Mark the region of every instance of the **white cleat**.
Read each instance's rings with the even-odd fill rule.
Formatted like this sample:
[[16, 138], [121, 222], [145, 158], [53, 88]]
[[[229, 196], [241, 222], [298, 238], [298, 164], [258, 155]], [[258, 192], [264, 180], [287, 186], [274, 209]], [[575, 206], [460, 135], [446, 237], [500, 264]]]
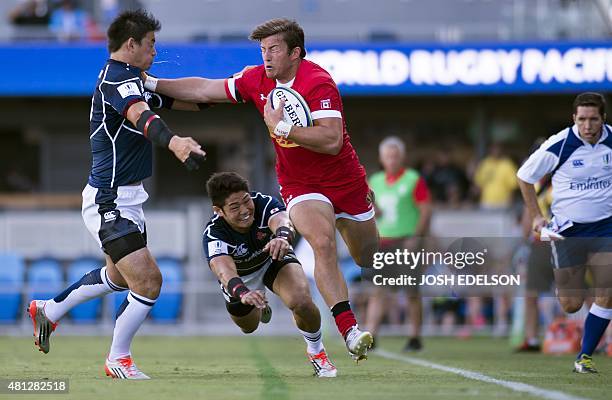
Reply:
[[313, 366], [314, 370], [314, 375], [320, 378], [332, 378], [337, 376], [337, 370], [335, 366], [330, 362], [324, 349], [317, 354], [312, 354], [308, 353], [308, 358]]
[[131, 356], [127, 356], [119, 359], [113, 360], [106, 359], [105, 364], [105, 371], [107, 376], [118, 379], [144, 380], [151, 379], [151, 378], [139, 370], [132, 360]]
[[364, 331], [360, 331], [357, 326], [353, 326], [346, 336], [346, 345], [350, 355], [354, 361], [358, 363], [361, 360], [367, 359], [367, 351], [372, 347], [373, 341], [373, 337], [370, 332]]

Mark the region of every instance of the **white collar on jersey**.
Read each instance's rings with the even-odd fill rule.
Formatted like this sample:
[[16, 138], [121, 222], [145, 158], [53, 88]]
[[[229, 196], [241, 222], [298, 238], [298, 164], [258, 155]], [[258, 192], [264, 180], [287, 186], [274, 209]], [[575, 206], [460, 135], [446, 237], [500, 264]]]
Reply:
[[286, 83], [282, 83], [277, 80], [276, 81], [276, 87], [282, 87], [291, 88], [295, 80], [295, 77]]
[[[583, 139], [580, 135], [576, 124], [574, 124], [571, 129], [572, 133], [585, 145], [589, 145], [594, 146], [594, 145]], [[600, 137], [600, 138], [596, 144], [598, 144], [604, 141], [608, 136], [608, 131], [606, 128], [606, 124], [602, 124], [602, 131]]]

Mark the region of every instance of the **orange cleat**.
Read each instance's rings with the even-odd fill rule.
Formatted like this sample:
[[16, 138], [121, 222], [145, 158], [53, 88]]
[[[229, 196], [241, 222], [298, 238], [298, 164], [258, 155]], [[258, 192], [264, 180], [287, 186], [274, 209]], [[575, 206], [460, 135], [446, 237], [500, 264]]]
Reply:
[[46, 354], [50, 351], [50, 337], [52, 333], [56, 328], [58, 324], [51, 321], [45, 316], [44, 307], [47, 301], [41, 300], [32, 300], [27, 311], [33, 324], [34, 331], [33, 335], [35, 339], [34, 343], [40, 351]]

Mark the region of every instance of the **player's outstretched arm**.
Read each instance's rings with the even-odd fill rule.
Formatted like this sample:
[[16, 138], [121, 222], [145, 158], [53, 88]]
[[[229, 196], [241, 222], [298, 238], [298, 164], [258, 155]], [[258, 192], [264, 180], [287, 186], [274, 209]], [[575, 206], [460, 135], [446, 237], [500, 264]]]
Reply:
[[146, 89], [155, 92], [160, 93], [178, 100], [193, 103], [212, 103], [231, 102], [226, 93], [224, 79], [210, 79], [197, 77], [193, 77], [174, 79], [160, 79], [144, 74], [145, 78], [144, 85]]
[[237, 270], [234, 262], [230, 255], [220, 255], [210, 260], [210, 268], [224, 287], [226, 288], [228, 293], [233, 297], [240, 298], [242, 303], [245, 304], [252, 305], [260, 309], [265, 308], [266, 304], [265, 296], [263, 292], [258, 290], [252, 291], [247, 287], [237, 274]]
[[286, 211], [281, 211], [270, 218], [268, 222], [270, 228], [274, 234], [276, 236], [267, 243], [263, 250], [269, 252], [272, 259], [277, 260], [282, 259], [288, 252], [290, 250], [295, 238], [295, 235], [293, 226]]
[[153, 142], [172, 151], [177, 158], [183, 163], [188, 170], [195, 170], [199, 168], [199, 164], [205, 160], [205, 153], [197, 142], [190, 137], [181, 137], [173, 133], [161, 118], [150, 109], [147, 103], [142, 100], [131, 105], [127, 111], [126, 115], [128, 120], [146, 137]]
[[343, 127], [341, 118], [323, 118], [315, 120], [313, 127], [301, 127], [295, 126], [283, 121], [283, 108], [285, 102], [281, 101], [279, 106], [274, 111], [268, 101], [264, 107], [264, 120], [270, 132], [277, 136], [286, 138], [307, 149], [316, 152], [325, 154], [336, 155], [341, 151], [343, 144]]

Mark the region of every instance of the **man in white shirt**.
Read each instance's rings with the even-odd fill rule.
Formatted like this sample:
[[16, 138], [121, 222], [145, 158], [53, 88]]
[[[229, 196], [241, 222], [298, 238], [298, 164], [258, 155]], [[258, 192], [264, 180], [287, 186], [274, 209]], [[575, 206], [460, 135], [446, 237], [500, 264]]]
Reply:
[[[585, 294], [584, 285], [585, 272], [587, 265], [592, 273], [595, 292], [595, 300], [586, 319], [581, 350], [574, 364], [574, 371], [581, 373], [596, 373], [591, 356], [612, 318], [612, 235], [612, 128], [605, 123], [605, 98], [599, 93], [582, 93], [576, 97], [573, 106], [573, 125], [552, 136], [531, 155], [517, 173], [520, 188], [531, 218], [533, 230], [544, 240], [548, 237], [551, 241], [557, 296], [563, 309], [569, 313], [577, 312], [582, 306]], [[550, 222], [544, 218], [538, 206], [534, 184], [547, 174], [552, 174], [553, 200], [551, 209], [553, 216]]]

